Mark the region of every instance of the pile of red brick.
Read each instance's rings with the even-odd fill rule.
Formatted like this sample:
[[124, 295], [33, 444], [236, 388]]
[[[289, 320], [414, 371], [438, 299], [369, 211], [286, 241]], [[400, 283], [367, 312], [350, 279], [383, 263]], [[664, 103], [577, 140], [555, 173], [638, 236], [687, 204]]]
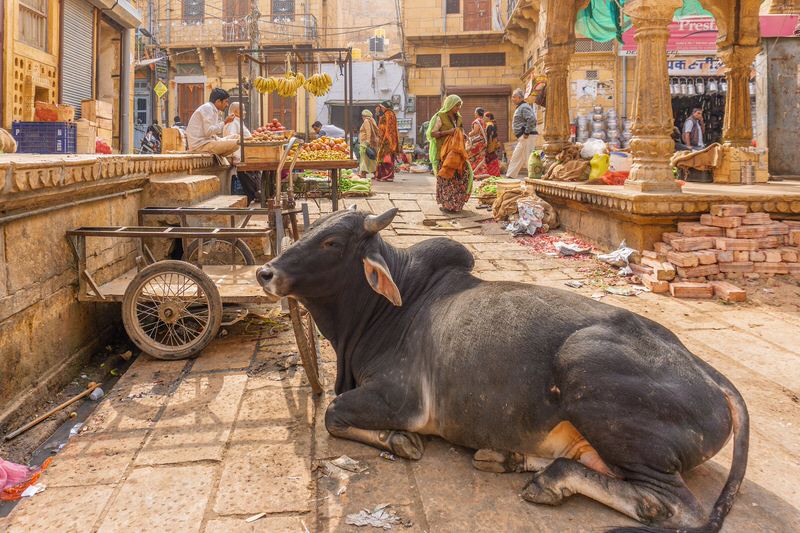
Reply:
[[656, 293], [671, 293], [674, 297], [695, 298], [711, 298], [715, 296], [727, 301], [745, 301], [746, 292], [729, 281], [789, 274], [800, 279], [800, 221], [772, 221], [768, 213], [748, 213], [745, 205], [718, 205], [712, 207], [710, 214], [702, 215], [700, 222], [684, 222], [678, 224], [678, 232], [663, 233], [662, 242], [655, 243], [653, 251], [643, 251], [640, 264], [631, 266], [640, 277], [644, 285]]

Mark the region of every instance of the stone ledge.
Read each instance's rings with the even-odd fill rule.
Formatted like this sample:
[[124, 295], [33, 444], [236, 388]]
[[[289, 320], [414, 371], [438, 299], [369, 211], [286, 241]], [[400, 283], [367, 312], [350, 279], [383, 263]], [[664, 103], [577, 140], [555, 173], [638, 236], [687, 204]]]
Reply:
[[691, 215], [696, 216], [707, 213], [711, 205], [722, 203], [734, 203], [747, 204], [752, 212], [765, 211], [776, 217], [800, 218], [800, 184], [782, 184], [774, 183], [746, 186], [727, 186], [715, 184], [686, 184], [683, 193], [643, 193], [624, 189], [620, 186], [590, 185], [579, 183], [557, 182], [541, 180], [531, 180], [537, 194], [546, 199], [555, 198], [574, 201], [591, 206], [610, 209], [621, 213], [649, 216]]
[[11, 194], [49, 188], [62, 187], [78, 183], [117, 178], [133, 174], [146, 175], [176, 172], [192, 172], [217, 166], [216, 159], [212, 155], [198, 154], [133, 155], [67, 155], [63, 156], [16, 154], [0, 155], [0, 173], [4, 176], [0, 197]]

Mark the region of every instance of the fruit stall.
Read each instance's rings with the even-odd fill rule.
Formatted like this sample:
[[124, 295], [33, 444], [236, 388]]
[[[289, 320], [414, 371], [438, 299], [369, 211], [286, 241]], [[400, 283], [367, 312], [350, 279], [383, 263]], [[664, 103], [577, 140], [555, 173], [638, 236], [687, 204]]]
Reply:
[[[290, 200], [294, 191], [283, 189], [290, 198], [278, 197], [268, 191], [281, 191], [281, 186], [269, 187], [277, 182], [287, 160], [292, 161], [290, 169], [315, 172], [318, 179], [325, 178], [330, 182], [329, 191], [334, 210], [338, 210], [339, 187], [342, 180], [341, 171], [356, 168], [358, 164], [350, 150], [353, 126], [350, 122], [349, 111], [353, 102], [352, 48], [323, 48], [284, 46], [266, 46], [238, 51], [238, 94], [242, 95], [249, 91], [251, 103], [263, 109], [264, 99], [273, 94], [283, 97], [295, 97], [302, 88], [306, 95], [323, 96], [332, 88], [333, 81], [330, 75], [322, 72], [322, 64], [333, 64], [338, 67], [344, 81], [345, 125], [345, 139], [322, 137], [304, 142], [289, 142], [296, 135], [275, 119], [255, 128], [251, 127], [252, 137], [244, 140], [243, 127], [241, 135], [242, 160], [237, 169], [244, 172], [261, 172], [263, 207], [281, 205]], [[308, 106], [305, 106], [305, 123], [309, 123]], [[246, 65], [250, 71], [249, 77], [245, 77], [243, 70]], [[362, 185], [357, 183], [356, 192]], [[276, 75], [276, 69], [283, 72]]]

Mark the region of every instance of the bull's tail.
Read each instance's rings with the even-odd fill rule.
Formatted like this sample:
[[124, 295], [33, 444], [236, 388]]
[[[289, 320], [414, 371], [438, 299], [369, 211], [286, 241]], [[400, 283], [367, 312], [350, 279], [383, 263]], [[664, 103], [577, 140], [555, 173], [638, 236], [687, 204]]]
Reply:
[[747, 464], [749, 444], [749, 417], [746, 405], [740, 393], [725, 377], [717, 373], [717, 381], [726, 396], [731, 412], [733, 423], [734, 447], [730, 472], [722, 491], [713, 507], [708, 522], [699, 528], [668, 529], [649, 527], [626, 527], [613, 529], [605, 533], [719, 533], [725, 518], [733, 505], [734, 499], [743, 481]]

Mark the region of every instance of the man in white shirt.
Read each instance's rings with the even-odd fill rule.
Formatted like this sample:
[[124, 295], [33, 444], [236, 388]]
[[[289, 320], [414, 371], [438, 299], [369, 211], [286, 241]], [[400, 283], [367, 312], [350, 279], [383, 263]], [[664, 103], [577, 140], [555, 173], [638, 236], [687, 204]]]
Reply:
[[[232, 116], [233, 118], [230, 122], [226, 121], [223, 131], [223, 139], [230, 139], [239, 139], [240, 133], [243, 133], [244, 139], [252, 138], [252, 134], [248, 128], [241, 121], [240, 102], [234, 102], [230, 104], [229, 111], [229, 120]], [[231, 155], [231, 159], [234, 165], [238, 165], [241, 161], [241, 149], [239, 149]]]
[[312, 125], [312, 128], [318, 137], [325, 136], [333, 138], [345, 138], [345, 131], [333, 125], [323, 125], [321, 122], [317, 121]]
[[210, 101], [200, 106], [192, 115], [186, 128], [189, 151], [195, 153], [209, 153], [226, 157], [231, 155], [238, 150], [238, 134], [233, 138], [224, 136], [224, 128], [236, 118], [232, 115], [223, 120], [224, 112], [229, 106], [229, 93], [221, 88], [216, 88], [211, 91]]

